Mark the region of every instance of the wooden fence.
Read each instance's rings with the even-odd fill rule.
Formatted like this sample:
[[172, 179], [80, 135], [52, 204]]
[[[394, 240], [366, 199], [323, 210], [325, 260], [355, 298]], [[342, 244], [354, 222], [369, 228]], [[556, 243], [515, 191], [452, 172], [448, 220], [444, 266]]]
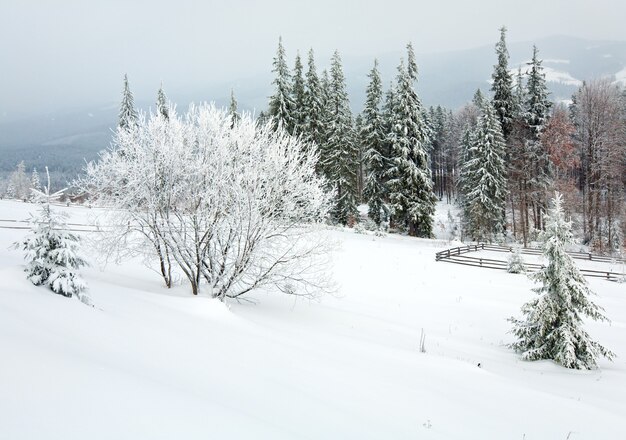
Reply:
[[[513, 252], [513, 247], [508, 247], [479, 243], [444, 250], [436, 253], [436, 261], [441, 261], [470, 266], [494, 269], [507, 270], [509, 261], [490, 258], [485, 258], [467, 255], [469, 253], [481, 251], [490, 251], [508, 253]], [[575, 259], [589, 261], [625, 263], [623, 259], [609, 257], [580, 252], [569, 252], [567, 253]], [[611, 271], [584, 269], [579, 269], [584, 276], [601, 278], [613, 281], [623, 278], [625, 274]], [[541, 249], [521, 248], [520, 253], [528, 255], [542, 255]], [[543, 268], [542, 264], [528, 263], [524, 264], [528, 272], [535, 272]]]

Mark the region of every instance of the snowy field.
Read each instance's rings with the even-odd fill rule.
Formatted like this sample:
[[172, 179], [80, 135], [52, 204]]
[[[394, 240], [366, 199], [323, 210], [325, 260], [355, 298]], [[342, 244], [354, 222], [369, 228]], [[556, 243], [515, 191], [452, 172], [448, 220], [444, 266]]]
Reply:
[[[444, 242], [395, 236], [377, 237], [340, 231], [329, 232], [341, 244], [334, 256], [334, 276], [338, 286], [337, 294], [312, 301], [255, 291], [256, 304], [220, 303], [204, 297], [192, 297], [186, 284], [169, 291], [161, 286], [159, 276], [138, 261], [102, 268], [92, 259], [93, 267], [83, 271], [95, 308], [32, 285], [23, 277], [21, 253], [8, 247], [26, 231], [0, 229], [0, 439], [362, 439], [563, 439], [626, 439], [626, 285], [594, 279], [590, 282], [613, 324], [588, 323], [590, 333], [619, 356], [613, 363], [601, 359], [598, 371], [570, 371], [547, 361], [525, 363], [503, 344], [512, 341], [506, 317], [519, 314], [520, 306], [531, 297], [531, 283], [522, 275], [435, 262], [434, 253], [449, 246]], [[26, 219], [33, 205], [0, 200], [0, 219]], [[86, 222], [94, 209], [67, 208], [76, 223]], [[426, 336], [424, 354], [418, 350], [422, 328]]]

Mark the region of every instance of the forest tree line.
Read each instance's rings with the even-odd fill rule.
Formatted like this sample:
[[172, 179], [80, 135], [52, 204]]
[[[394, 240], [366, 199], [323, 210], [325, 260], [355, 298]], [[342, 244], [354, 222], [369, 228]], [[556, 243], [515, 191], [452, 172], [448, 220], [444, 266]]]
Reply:
[[[369, 220], [378, 228], [402, 231], [414, 236], [433, 237], [435, 205], [438, 199], [457, 204], [461, 212], [457, 237], [464, 240], [489, 241], [515, 240], [528, 245], [544, 227], [543, 220], [548, 201], [556, 190], [564, 195], [564, 205], [582, 242], [599, 252], [620, 251], [624, 245], [626, 178], [626, 92], [608, 78], [595, 79], [583, 83], [568, 105], [551, 101], [538, 49], [533, 46], [532, 57], [525, 69], [512, 74], [506, 42], [506, 30], [503, 26], [495, 52], [496, 58], [489, 93], [477, 90], [472, 101], [456, 111], [439, 107], [425, 108], [417, 93], [418, 68], [412, 44], [406, 46], [406, 57], [400, 60], [395, 77], [385, 91], [376, 59], [369, 74], [364, 107], [359, 115], [352, 113], [340, 53], [333, 53], [329, 69], [318, 70], [313, 49], [309, 50], [305, 61], [297, 53], [292, 70], [288, 66], [286, 52], [281, 38], [273, 62], [273, 91], [266, 109], [256, 118], [259, 124], [270, 124], [317, 148], [318, 160], [316, 170], [334, 195], [330, 217], [333, 222], [350, 226], [361, 220], [357, 207], [367, 203]], [[29, 177], [22, 162], [6, 181], [4, 196], [27, 199], [30, 188], [38, 185], [36, 171]], [[118, 127], [138, 117], [126, 77]], [[168, 112], [168, 103], [162, 86], [157, 93], [157, 112]], [[229, 111], [234, 123], [239, 117], [235, 95], [232, 91]]]
[[349, 225], [358, 220], [357, 204], [368, 204], [368, 217], [379, 227], [391, 226], [417, 236], [432, 237], [434, 208], [436, 199], [458, 204], [461, 210], [459, 238], [491, 241], [518, 240], [528, 245], [542, 229], [548, 201], [556, 190], [564, 194], [567, 215], [571, 216], [583, 243], [600, 252], [617, 251], [624, 246], [624, 200], [626, 193], [626, 92], [608, 78], [593, 79], [583, 83], [568, 104], [551, 102], [539, 50], [534, 46], [526, 68], [511, 72], [506, 41], [506, 30], [503, 26], [495, 52], [496, 57], [489, 94], [478, 89], [472, 101], [454, 112], [441, 106], [424, 108], [415, 90], [418, 72], [412, 45], [407, 45], [406, 59], [400, 61], [395, 80], [385, 91], [376, 60], [370, 72], [364, 107], [360, 115], [352, 115], [339, 53], [334, 52], [329, 69], [317, 72], [313, 49], [309, 51], [306, 71], [298, 53], [292, 71], [287, 64], [285, 50], [281, 39], [273, 63], [274, 89], [267, 108], [258, 119], [267, 120], [319, 147], [319, 170], [335, 193], [334, 221]]

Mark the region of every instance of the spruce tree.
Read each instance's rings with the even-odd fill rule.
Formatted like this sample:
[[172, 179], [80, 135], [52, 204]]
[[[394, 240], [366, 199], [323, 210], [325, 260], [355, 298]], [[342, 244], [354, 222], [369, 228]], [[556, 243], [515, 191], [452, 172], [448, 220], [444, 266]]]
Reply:
[[157, 100], [156, 104], [157, 108], [157, 112], [164, 118], [169, 121], [169, 110], [167, 98], [163, 89], [162, 83], [157, 93]]
[[516, 81], [514, 91], [514, 108], [513, 115], [515, 119], [523, 119], [525, 114], [526, 96], [526, 92], [524, 87], [523, 76], [521, 69], [521, 67], [518, 67], [518, 71], [516, 77]]
[[323, 167], [327, 174], [328, 179], [336, 193], [336, 204], [332, 213], [335, 220], [343, 224], [348, 224], [357, 218], [357, 149], [352, 117], [341, 60], [339, 52], [335, 51], [332, 58], [330, 76], [328, 84], [326, 110], [326, 144], [323, 150]]
[[[33, 170], [31, 176], [31, 189], [33, 189], [37, 191], [41, 191], [41, 185], [39, 175], [36, 168], [33, 168]], [[31, 194], [31, 201], [34, 200], [34, 196], [35, 195]]]
[[87, 287], [78, 273], [80, 267], [85, 266], [86, 262], [79, 252], [79, 244], [80, 240], [78, 236], [65, 230], [65, 221], [67, 214], [54, 212], [51, 207], [52, 202], [59, 199], [64, 190], [54, 193], [50, 193], [50, 181], [48, 173], [48, 185], [41, 191], [33, 190], [33, 193], [42, 204], [38, 215], [31, 217], [31, 231], [23, 240], [14, 244], [15, 248], [24, 250], [27, 263], [25, 270], [28, 280], [37, 285], [46, 285], [56, 293], [68, 297], [76, 296], [85, 303], [89, 303], [89, 299], [84, 293]]
[[500, 30], [500, 40], [496, 45], [496, 53], [498, 57], [498, 62], [494, 67], [494, 71], [492, 75], [493, 82], [491, 90], [495, 93], [492, 101], [502, 128], [503, 135], [506, 141], [511, 133], [513, 118], [515, 111], [515, 102], [512, 90], [512, 79], [509, 73], [508, 66], [509, 54], [506, 45], [506, 33], [507, 29], [503, 26]]
[[550, 116], [551, 103], [548, 98], [549, 93], [546, 84], [545, 77], [536, 46], [533, 46], [533, 58], [529, 64], [530, 68], [528, 73], [525, 121], [530, 131], [531, 138], [526, 142], [526, 179], [530, 186], [530, 194], [535, 210], [536, 225], [537, 229], [542, 229], [541, 221], [546, 208], [547, 189], [551, 185], [552, 175], [551, 163], [547, 146], [541, 142], [541, 134]]
[[[432, 237], [432, 228], [436, 199], [433, 193], [433, 186], [428, 156], [426, 149], [429, 141], [427, 128], [421, 103], [413, 87], [413, 80], [409, 72], [413, 71], [414, 67], [407, 69], [403, 60], [398, 68], [398, 74], [391, 118], [391, 132], [389, 136], [391, 150], [390, 155], [391, 167], [389, 171], [389, 198], [395, 224], [406, 226], [410, 236]], [[409, 59], [412, 52], [409, 45]]]
[[466, 232], [475, 240], [480, 241], [484, 240], [491, 241], [499, 235], [505, 232], [506, 221], [505, 214], [507, 190], [507, 171], [504, 160], [506, 152], [504, 140], [499, 120], [493, 107], [490, 102], [485, 100], [482, 106], [482, 114], [479, 118], [477, 125], [469, 140], [470, 145], [468, 153], [469, 157], [463, 166], [464, 209]]
[[31, 188], [31, 181], [28, 177], [26, 173], [26, 167], [24, 161], [20, 161], [20, 162], [17, 166], [15, 171], [10, 175], [9, 180], [15, 198], [26, 201], [30, 198]]
[[303, 75], [303, 67], [299, 53], [297, 53], [295, 63], [292, 83], [291, 88], [293, 107], [292, 116], [293, 114], [293, 133], [300, 135], [304, 133], [306, 129], [306, 119], [307, 115], [306, 110], [306, 103], [305, 83]]
[[272, 71], [275, 75], [273, 82], [275, 89], [274, 94], [270, 97], [269, 102], [268, 116], [272, 119], [276, 127], [281, 127], [289, 133], [293, 133], [293, 103], [291, 95], [291, 82], [289, 70], [287, 64], [285, 50], [282, 43], [282, 37], [280, 37], [276, 56], [273, 61], [273, 67]]
[[238, 111], [238, 104], [235, 97], [234, 91], [232, 88], [231, 91], [230, 100], [228, 112], [231, 119], [231, 127], [234, 127], [240, 119], [241, 117]]
[[359, 135], [362, 144], [365, 150], [365, 162], [367, 173], [365, 180], [364, 197], [368, 205], [368, 215], [379, 227], [382, 222], [387, 221], [388, 211], [386, 204], [387, 195], [386, 176], [389, 164], [385, 149], [386, 145], [385, 140], [384, 123], [381, 108], [383, 94], [381, 78], [378, 69], [378, 63], [375, 59], [374, 66], [369, 74], [370, 82], [366, 90], [366, 100], [362, 118], [362, 125]]
[[118, 121], [118, 128], [127, 130], [136, 124], [138, 119], [138, 114], [134, 104], [134, 100], [133, 95], [130, 89], [127, 75], [125, 73], [124, 78], [124, 85], [122, 102], [121, 103]]
[[525, 118], [528, 125], [531, 128], [536, 139], [538, 139], [549, 118], [552, 105], [548, 97], [549, 93], [546, 85], [545, 74], [543, 71], [542, 62], [538, 57], [538, 50], [536, 46], [533, 46], [533, 53], [532, 60], [527, 64], [531, 67], [528, 73], [526, 96], [526, 111]]
[[614, 354], [592, 339], [584, 329], [582, 317], [608, 322], [602, 308], [592, 302], [590, 298], [593, 293], [571, 257], [566, 251], [567, 245], [572, 243], [571, 222], [565, 220], [561, 195], [557, 193], [545, 220], [546, 230], [541, 234], [543, 254], [548, 264], [538, 272], [530, 276], [533, 281], [541, 283], [540, 287], [533, 289], [539, 296], [522, 306], [523, 319], [510, 318], [514, 326], [512, 332], [518, 340], [510, 346], [522, 354], [524, 360], [550, 359], [567, 368], [578, 369], [590, 369], [597, 368], [597, 359], [601, 356], [612, 359]]
[[317, 72], [314, 57], [314, 50], [310, 49], [308, 55], [308, 69], [306, 74], [306, 78], [304, 94], [304, 105], [305, 127], [303, 134], [308, 141], [316, 144], [318, 148], [322, 148], [324, 132], [323, 124], [324, 116], [324, 106], [325, 102], [324, 95]]

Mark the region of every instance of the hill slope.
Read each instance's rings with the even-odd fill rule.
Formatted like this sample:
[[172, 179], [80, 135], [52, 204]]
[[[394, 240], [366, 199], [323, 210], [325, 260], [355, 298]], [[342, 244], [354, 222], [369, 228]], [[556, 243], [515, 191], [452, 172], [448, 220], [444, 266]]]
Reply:
[[[158, 276], [137, 261], [85, 271], [95, 309], [31, 285], [24, 279], [18, 252], [6, 249], [21, 233], [0, 228], [0, 345], [4, 359], [0, 365], [0, 439], [135, 439], [139, 438], [232, 439], [483, 439], [487, 438], [538, 439], [607, 439], [624, 432], [626, 407], [622, 386], [626, 381], [626, 306], [624, 286], [599, 280], [590, 281], [613, 324], [589, 323], [589, 331], [620, 356], [614, 363], [601, 361], [602, 371], [568, 371], [549, 362], [523, 362], [502, 344], [509, 341], [507, 317], [518, 314], [520, 305], [530, 298], [531, 283], [522, 276], [434, 262], [434, 253], [446, 243], [390, 235], [383, 238], [338, 231], [329, 234], [341, 243], [334, 258], [334, 273], [339, 286], [337, 294], [312, 302], [256, 291], [256, 304], [224, 304], [202, 297], [192, 297], [184, 286], [168, 291], [160, 286]], [[0, 201], [0, 210], [6, 218], [24, 219], [32, 205]], [[68, 208], [74, 222], [86, 222], [94, 210]], [[426, 354], [418, 351], [421, 329], [426, 333]]]

